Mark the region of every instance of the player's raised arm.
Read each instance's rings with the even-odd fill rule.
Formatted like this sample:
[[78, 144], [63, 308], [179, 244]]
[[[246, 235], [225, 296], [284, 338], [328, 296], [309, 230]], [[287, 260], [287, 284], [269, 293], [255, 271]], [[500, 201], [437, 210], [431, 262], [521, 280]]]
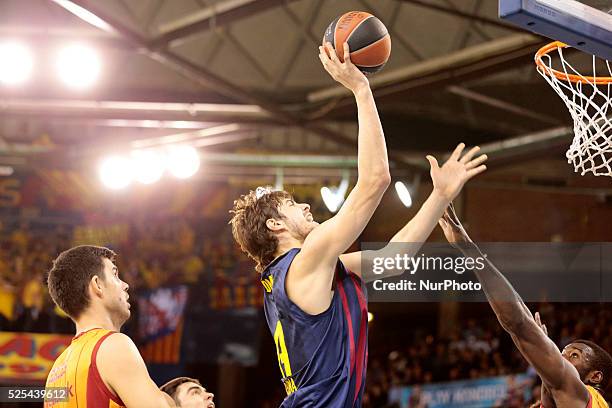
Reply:
[[431, 166], [431, 175], [433, 183], [433, 191], [415, 216], [399, 231], [390, 240], [391, 244], [377, 251], [370, 251], [356, 252], [342, 255], [341, 259], [347, 268], [360, 275], [366, 281], [388, 277], [401, 273], [402, 271], [388, 271], [382, 274], [373, 274], [371, 270], [362, 270], [362, 256], [371, 258], [380, 257], [393, 257], [397, 254], [412, 256], [417, 252], [436, 226], [445, 209], [459, 193], [467, 181], [486, 170], [484, 163], [487, 159], [486, 154], [475, 157], [480, 149], [477, 145], [462, 156], [465, 146], [462, 142], [456, 148], [446, 162], [440, 167], [436, 159], [432, 156], [426, 156]]
[[109, 337], [100, 345], [96, 360], [97, 366], [103, 381], [108, 384], [109, 388], [116, 393], [127, 408], [164, 408], [176, 406], [171, 398], [159, 389], [150, 377], [145, 364], [135, 345], [129, 337], [117, 332]]
[[448, 241], [458, 247], [465, 256], [485, 258], [484, 268], [474, 270], [486, 296], [502, 327], [509, 333], [520, 352], [536, 370], [546, 387], [558, 395], [558, 398], [566, 403], [565, 407], [584, 407], [589, 399], [589, 394], [580, 377], [575, 367], [564, 358], [555, 344], [549, 337], [539, 321], [534, 318], [520, 296], [504, 276], [482, 253], [478, 247], [471, 239], [456, 216], [451, 205], [444, 216], [439, 222]]
[[355, 186], [337, 215], [323, 223], [309, 234], [304, 242], [301, 252], [294, 260], [287, 282], [287, 288], [290, 295], [305, 310], [311, 312], [321, 311], [327, 308], [331, 299], [330, 291], [338, 256], [346, 250], [357, 238], [366, 226], [390, 182], [390, 175], [384, 135], [373, 96], [367, 78], [350, 61], [348, 45], [344, 43], [344, 62], [340, 61], [330, 44], [326, 44], [320, 51], [319, 57], [326, 71], [336, 80], [353, 92], [357, 103], [359, 127], [358, 140], [358, 178]]

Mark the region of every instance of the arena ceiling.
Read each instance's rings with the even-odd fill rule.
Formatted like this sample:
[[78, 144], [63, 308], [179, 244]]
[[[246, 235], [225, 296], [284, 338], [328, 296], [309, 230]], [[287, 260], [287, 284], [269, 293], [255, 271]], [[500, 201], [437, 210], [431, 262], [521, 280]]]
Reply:
[[[326, 26], [338, 15], [350, 10], [366, 10], [378, 16], [390, 29], [393, 47], [391, 59], [382, 72], [371, 77], [395, 167], [411, 169], [425, 168], [422, 151], [447, 151], [459, 141], [486, 145], [493, 165], [513, 164], [539, 157], [562, 157], [562, 151], [569, 142], [569, 115], [559, 99], [533, 68], [533, 54], [547, 40], [507, 25], [497, 18], [497, 1], [491, 0], [71, 0], [1, 0], [0, 5], [0, 38], [23, 38], [33, 46], [41, 66], [26, 86], [0, 89], [0, 129], [2, 161], [10, 164], [18, 155], [38, 155], [47, 146], [27, 146], [47, 134], [55, 145], [72, 154], [130, 146], [146, 146], [167, 141], [187, 140], [215, 152], [234, 152], [336, 155], [354, 155], [356, 150], [355, 110], [351, 98], [329, 78], [318, 62], [317, 49]], [[75, 39], [95, 46], [103, 56], [103, 75], [94, 88], [85, 92], [71, 92], [59, 85], [50, 66], [52, 49]], [[96, 17], [99, 27], [92, 25], [81, 11], [85, 10]], [[589, 5], [604, 7], [608, 0], [588, 0]]]

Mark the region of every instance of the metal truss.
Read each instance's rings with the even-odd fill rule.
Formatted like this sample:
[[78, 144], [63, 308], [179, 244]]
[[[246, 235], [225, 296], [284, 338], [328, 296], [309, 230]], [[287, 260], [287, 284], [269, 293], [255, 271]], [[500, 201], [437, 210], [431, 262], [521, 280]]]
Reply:
[[193, 35], [212, 29], [226, 26], [243, 18], [249, 17], [255, 14], [296, 0], [228, 0], [215, 5], [212, 5], [197, 12], [161, 26], [159, 30], [161, 34], [150, 42], [153, 48], [162, 47], [171, 47], [176, 45]]
[[[240, 88], [187, 59], [160, 46], [169, 44], [170, 37], [177, 38], [181, 37], [202, 29], [204, 22], [209, 22], [211, 17], [199, 19], [197, 22], [185, 23], [169, 32], [164, 39], [165, 43], [161, 44], [157, 40], [151, 41], [134, 30], [128, 27], [93, 4], [91, 0], [50, 0], [83, 20], [96, 26], [118, 34], [123, 40], [145, 49], [149, 57], [173, 69], [181, 75], [202, 86], [239, 102], [256, 105], [270, 114], [270, 116], [279, 122], [307, 130], [325, 139], [331, 140], [341, 145], [355, 146], [354, 138], [312, 122], [304, 121], [299, 117], [284, 110], [275, 104]], [[390, 159], [409, 167], [414, 165], [404, 159], [404, 155], [392, 152], [388, 152]], [[279, 1], [258, 0], [249, 3], [254, 7], [271, 7]], [[242, 15], [246, 12], [244, 8], [240, 7], [231, 10]], [[216, 15], [217, 23], [221, 15]], [[250, 9], [249, 14], [254, 10]], [[247, 0], [242, 1], [246, 4]]]
[[282, 9], [285, 13], [294, 23], [300, 27], [300, 33], [292, 47], [292, 52], [288, 54], [288, 57], [285, 62], [281, 64], [282, 70], [276, 77], [275, 86], [277, 89], [283, 86], [298, 59], [300, 53], [304, 47], [306, 42], [311, 42], [314, 46], [318, 46], [320, 42], [312, 32], [312, 26], [319, 14], [320, 9], [323, 3], [323, 0], [312, 1], [310, 9], [306, 13], [307, 17], [306, 22], [302, 22], [302, 20], [292, 12], [286, 4], [283, 4]]

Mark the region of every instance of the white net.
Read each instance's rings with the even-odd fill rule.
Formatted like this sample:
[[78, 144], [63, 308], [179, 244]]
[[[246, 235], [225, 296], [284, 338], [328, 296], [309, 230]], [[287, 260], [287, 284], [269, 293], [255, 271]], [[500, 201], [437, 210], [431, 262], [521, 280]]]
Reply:
[[563, 54], [563, 47], [556, 47], [556, 50], [541, 56], [541, 64], [538, 64], [538, 71], [547, 81], [562, 99], [570, 111], [574, 124], [574, 136], [572, 144], [566, 154], [569, 163], [573, 164], [575, 170], [583, 175], [590, 172], [597, 176], [604, 175], [612, 177], [612, 86], [610, 82], [612, 75], [612, 65], [609, 61], [593, 56], [591, 72], [586, 76], [573, 67], [565, 58]]

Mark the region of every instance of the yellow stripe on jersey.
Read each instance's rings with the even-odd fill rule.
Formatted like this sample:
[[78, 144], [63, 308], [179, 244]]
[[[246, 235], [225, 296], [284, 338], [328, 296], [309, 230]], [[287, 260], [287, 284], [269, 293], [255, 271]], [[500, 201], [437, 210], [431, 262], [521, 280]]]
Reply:
[[263, 279], [261, 279], [261, 282], [265, 289], [268, 293], [272, 292], [274, 280], [273, 282], [273, 277], [274, 276], [270, 275], [269, 276]]
[[591, 404], [590, 408], [609, 408], [609, 407], [608, 403], [604, 400], [603, 396], [595, 389], [592, 387], [587, 385], [586, 387], [591, 396]]

